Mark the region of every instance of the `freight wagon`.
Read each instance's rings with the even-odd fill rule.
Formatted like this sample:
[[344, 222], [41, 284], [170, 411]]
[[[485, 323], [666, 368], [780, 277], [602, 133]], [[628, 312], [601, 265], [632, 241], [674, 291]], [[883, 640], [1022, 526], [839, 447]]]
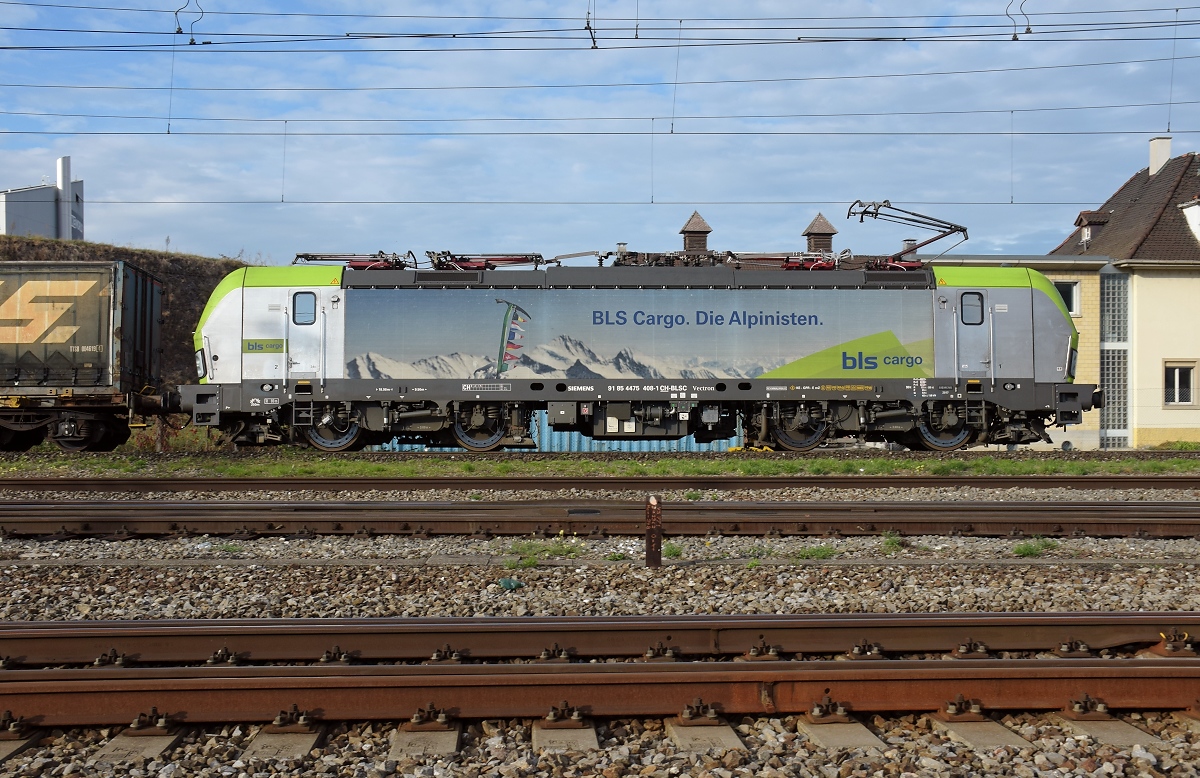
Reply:
[[161, 350], [159, 344], [163, 287], [160, 281], [143, 270], [123, 262], [85, 263], [0, 263], [0, 450], [24, 451], [46, 439], [65, 451], [110, 450], [130, 438], [129, 413], [155, 413], [163, 410], [164, 396], [159, 394]]

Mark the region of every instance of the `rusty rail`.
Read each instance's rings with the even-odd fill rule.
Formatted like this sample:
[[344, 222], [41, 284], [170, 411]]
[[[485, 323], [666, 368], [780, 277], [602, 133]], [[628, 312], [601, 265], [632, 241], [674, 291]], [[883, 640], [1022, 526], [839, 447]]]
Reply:
[[723, 658], [764, 659], [775, 657], [854, 655], [862, 645], [873, 647], [873, 655], [882, 658], [917, 653], [952, 654], [968, 643], [976, 656], [1004, 652], [1061, 652], [1084, 658], [1104, 649], [1147, 650], [1162, 656], [1193, 655], [1200, 645], [1200, 613], [1182, 611], [1117, 613], [998, 613], [899, 615], [888, 614], [629, 617], [461, 618], [198, 620], [0, 623], [0, 665], [6, 670], [35, 666], [82, 665], [135, 667], [148, 664], [218, 664], [304, 662], [333, 665], [344, 662], [443, 661], [457, 655], [456, 663], [499, 660], [584, 661], [599, 658], [646, 658], [649, 650], [655, 659]]
[[[32, 537], [128, 537], [207, 534], [239, 537], [391, 534], [417, 536], [448, 535], [492, 536], [608, 535], [641, 536], [646, 532], [644, 502], [531, 501], [527, 502], [251, 502], [193, 501], [49, 501], [0, 503], [0, 535]], [[690, 501], [662, 504], [662, 524], [664, 535], [827, 536], [863, 536], [891, 532], [906, 535], [1023, 536], [1200, 537], [1200, 502], [850, 502], [767, 503]]]
[[293, 491], [306, 490], [340, 492], [378, 491], [451, 490], [467, 493], [473, 490], [497, 490], [516, 491], [576, 489], [594, 491], [736, 490], [790, 488], [855, 489], [899, 488], [975, 488], [988, 489], [1029, 488], [1110, 489], [1200, 489], [1200, 475], [1099, 474], [1083, 476], [1058, 475], [850, 475], [741, 476], [737, 475], [661, 476], [592, 476], [570, 477], [504, 476], [494, 477], [286, 477], [280, 478], [166, 477], [145, 478], [121, 476], [95, 477], [0, 478], [0, 491], [107, 491], [132, 492], [203, 491]]
[[983, 711], [1064, 709], [1085, 694], [1113, 709], [1168, 710], [1193, 707], [1200, 678], [1200, 660], [1115, 660], [1033, 660], [712, 663], [302, 667], [67, 670], [17, 671], [0, 676], [0, 707], [36, 726], [101, 726], [125, 724], [154, 708], [176, 723], [270, 721], [278, 712], [296, 706], [315, 720], [404, 719], [431, 703], [457, 718], [538, 717], [565, 701], [588, 716], [660, 716], [676, 714], [698, 697], [724, 715], [802, 713], [827, 696], [853, 712], [936, 711], [958, 696], [978, 701]]

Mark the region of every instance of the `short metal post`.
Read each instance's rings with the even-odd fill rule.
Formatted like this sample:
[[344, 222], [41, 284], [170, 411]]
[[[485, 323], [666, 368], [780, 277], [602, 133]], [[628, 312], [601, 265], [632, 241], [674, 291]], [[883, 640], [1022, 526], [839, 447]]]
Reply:
[[649, 568], [657, 568], [662, 566], [662, 508], [660, 499], [655, 496], [648, 496], [646, 505], [645, 565]]

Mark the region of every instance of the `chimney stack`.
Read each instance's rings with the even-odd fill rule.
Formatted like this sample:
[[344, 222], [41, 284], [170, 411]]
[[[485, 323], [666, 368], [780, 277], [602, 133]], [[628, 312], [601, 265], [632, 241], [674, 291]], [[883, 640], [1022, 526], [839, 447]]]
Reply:
[[1150, 139], [1150, 152], [1149, 173], [1150, 177], [1156, 175], [1169, 161], [1171, 157], [1171, 137], [1167, 136], [1161, 136]]
[[806, 248], [807, 253], [821, 253], [832, 252], [832, 246], [833, 236], [838, 232], [822, 214], [818, 213], [811, 223], [801, 235], [807, 239]]
[[902, 245], [902, 250], [907, 252], [916, 248], [917, 240], [912, 238], [908, 238], [903, 240]]
[[684, 252], [689, 253], [693, 252], [704, 253], [708, 251], [707, 238], [712, 229], [696, 210], [680, 231], [684, 238]]
[[67, 240], [72, 239], [72, 223], [71, 219], [73, 196], [71, 181], [71, 168], [69, 155], [57, 159], [57, 238]]

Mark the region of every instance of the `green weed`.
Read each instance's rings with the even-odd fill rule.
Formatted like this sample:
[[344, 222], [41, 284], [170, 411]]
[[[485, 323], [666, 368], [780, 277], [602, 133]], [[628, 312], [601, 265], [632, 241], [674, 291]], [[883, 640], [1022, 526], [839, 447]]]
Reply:
[[809, 546], [801, 549], [793, 556], [797, 559], [804, 560], [816, 559], [819, 560], [833, 558], [838, 552], [834, 547], [822, 544], [823, 545]]
[[[450, 475], [537, 477], [633, 476], [655, 474], [685, 477], [716, 475], [757, 475], [785, 479], [807, 475], [845, 474], [849, 479], [862, 474], [1015, 475], [1195, 474], [1200, 472], [1200, 458], [1185, 456], [1162, 459], [1067, 460], [983, 455], [952, 459], [865, 457], [848, 459], [791, 457], [754, 459], [733, 457], [693, 459], [682, 455], [638, 460], [596, 460], [567, 455], [534, 459], [481, 457], [466, 461], [440, 456], [412, 456], [372, 453], [329, 455], [308, 449], [283, 446], [258, 448], [238, 445], [236, 453], [212, 428], [167, 429], [165, 454], [156, 454], [159, 432], [153, 427], [136, 431], [132, 439], [114, 452], [70, 455], [43, 444], [24, 454], [0, 454], [0, 464], [9, 477], [34, 476], [118, 477], [131, 473], [152, 477], [182, 476], [267, 478], [278, 477], [434, 477]], [[1163, 450], [1200, 451], [1200, 443], [1182, 441], [1162, 446]], [[696, 490], [685, 493], [688, 500], [703, 499], [707, 492]]]
[[1154, 447], [1157, 450], [1182, 451], [1200, 451], [1200, 442], [1194, 441], [1170, 441], [1159, 444]]
[[548, 541], [527, 540], [514, 542], [510, 545], [509, 552], [523, 557], [531, 557], [535, 559], [563, 558], [577, 558], [585, 549], [585, 541], [573, 537], [567, 538], [561, 533], [555, 539]]
[[675, 559], [682, 557], [683, 551], [683, 547], [671, 542], [663, 544], [662, 553], [666, 558]]
[[1052, 539], [1043, 538], [1035, 536], [1031, 541], [1020, 543], [1013, 547], [1013, 552], [1016, 556], [1026, 558], [1038, 557], [1047, 551], [1052, 550], [1058, 547], [1058, 542]]
[[908, 543], [895, 531], [886, 531], [883, 534], [880, 546], [883, 553], [887, 555], [892, 555], [897, 553], [907, 547]]

